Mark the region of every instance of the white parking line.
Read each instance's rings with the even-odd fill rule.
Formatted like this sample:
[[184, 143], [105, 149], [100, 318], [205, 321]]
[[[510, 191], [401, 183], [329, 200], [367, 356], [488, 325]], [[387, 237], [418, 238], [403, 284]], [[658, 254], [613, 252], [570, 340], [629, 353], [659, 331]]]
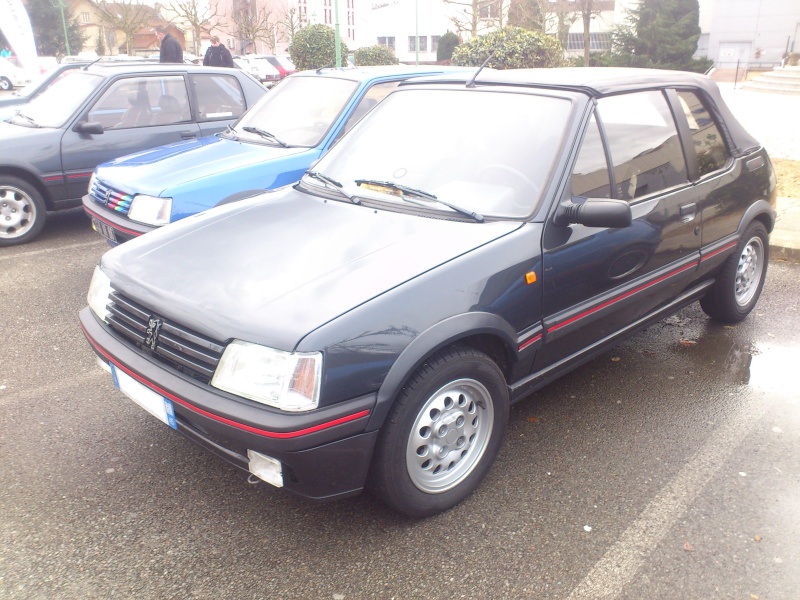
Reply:
[[726, 423], [718, 428], [707, 442], [688, 463], [658, 494], [638, 518], [596, 564], [569, 596], [569, 600], [614, 598], [633, 580], [637, 572], [657, 545], [684, 513], [721, 466], [752, 430], [766, 411], [765, 404], [757, 399], [752, 401], [753, 406], [743, 408]]
[[98, 239], [97, 241], [80, 243], [63, 246], [55, 246], [50, 248], [28, 251], [23, 250], [19, 252], [11, 254], [4, 252], [0, 255], [0, 261], [4, 260], [15, 259], [22, 257], [34, 256], [42, 254], [46, 254], [54, 252], [62, 252], [68, 250], [104, 245], [108, 244], [102, 239]]

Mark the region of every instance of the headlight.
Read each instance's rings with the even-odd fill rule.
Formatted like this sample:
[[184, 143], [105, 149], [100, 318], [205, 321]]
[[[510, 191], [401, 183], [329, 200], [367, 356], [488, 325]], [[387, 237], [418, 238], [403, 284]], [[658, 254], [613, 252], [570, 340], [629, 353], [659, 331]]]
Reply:
[[167, 225], [170, 221], [172, 199], [139, 194], [134, 196], [128, 212], [128, 218], [134, 221], [155, 226]]
[[107, 306], [109, 302], [109, 296], [112, 290], [110, 280], [103, 272], [98, 265], [96, 265], [87, 296], [88, 304], [92, 310], [101, 320], [106, 321], [109, 313]]
[[90, 178], [87, 191], [89, 192], [87, 193], [91, 193], [92, 189], [94, 186], [96, 179], [96, 172], [93, 172]]
[[294, 412], [311, 410], [318, 406], [322, 361], [322, 353], [289, 353], [242, 341], [235, 340], [226, 347], [211, 381], [211, 385], [240, 396], [284, 410]]

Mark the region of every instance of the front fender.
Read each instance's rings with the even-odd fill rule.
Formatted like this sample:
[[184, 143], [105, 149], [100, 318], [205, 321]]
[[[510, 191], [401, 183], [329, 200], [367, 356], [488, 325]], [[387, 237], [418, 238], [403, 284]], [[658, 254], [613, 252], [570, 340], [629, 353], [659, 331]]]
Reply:
[[394, 362], [378, 391], [376, 406], [366, 431], [380, 428], [395, 398], [410, 375], [431, 355], [442, 348], [463, 339], [477, 335], [487, 335], [497, 337], [512, 356], [516, 356], [517, 334], [513, 327], [498, 315], [484, 312], [469, 312], [450, 317], [433, 325], [415, 337], [405, 348]]

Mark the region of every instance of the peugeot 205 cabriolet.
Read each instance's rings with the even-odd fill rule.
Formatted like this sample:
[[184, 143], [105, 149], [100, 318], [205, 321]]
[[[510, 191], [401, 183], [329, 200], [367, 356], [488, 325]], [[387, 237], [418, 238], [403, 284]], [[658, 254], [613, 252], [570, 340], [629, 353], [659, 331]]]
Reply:
[[80, 320], [86, 337], [118, 388], [164, 423], [257, 478], [310, 499], [333, 499], [355, 494], [367, 487], [394, 509], [419, 518], [449, 509], [469, 495], [487, 474], [503, 442], [511, 405], [632, 333], [697, 300], [710, 317], [727, 323], [743, 320], [759, 300], [768, 265], [768, 235], [774, 225], [776, 180], [766, 151], [736, 122], [711, 79], [688, 73], [607, 69], [484, 71], [470, 79], [456, 75], [404, 82], [346, 135], [296, 185], [204, 212], [109, 251], [97, 266]]

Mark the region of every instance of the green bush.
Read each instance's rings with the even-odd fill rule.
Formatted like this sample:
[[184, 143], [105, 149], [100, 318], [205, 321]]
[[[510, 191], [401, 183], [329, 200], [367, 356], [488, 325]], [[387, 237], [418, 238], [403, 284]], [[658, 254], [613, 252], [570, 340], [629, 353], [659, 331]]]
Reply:
[[357, 66], [365, 66], [388, 65], [398, 64], [399, 62], [394, 53], [390, 48], [382, 45], [375, 45], [357, 49], [354, 54], [354, 61]]
[[480, 66], [490, 55], [494, 54], [487, 66], [498, 69], [506, 69], [540, 67], [557, 67], [563, 64], [563, 47], [554, 37], [516, 27], [506, 27], [498, 31], [474, 38], [456, 47], [452, 57], [453, 64], [461, 66]]
[[460, 44], [460, 40], [456, 34], [448, 30], [445, 34], [440, 37], [437, 50], [437, 61], [451, 60], [455, 48]]
[[[325, 25], [317, 24], [305, 27], [296, 32], [289, 47], [289, 54], [298, 71], [303, 70], [317, 69], [325, 67], [334, 67], [336, 62], [335, 35], [334, 29]], [[346, 63], [346, 58], [348, 54], [348, 49], [345, 43], [340, 41], [341, 54], [343, 63]]]

